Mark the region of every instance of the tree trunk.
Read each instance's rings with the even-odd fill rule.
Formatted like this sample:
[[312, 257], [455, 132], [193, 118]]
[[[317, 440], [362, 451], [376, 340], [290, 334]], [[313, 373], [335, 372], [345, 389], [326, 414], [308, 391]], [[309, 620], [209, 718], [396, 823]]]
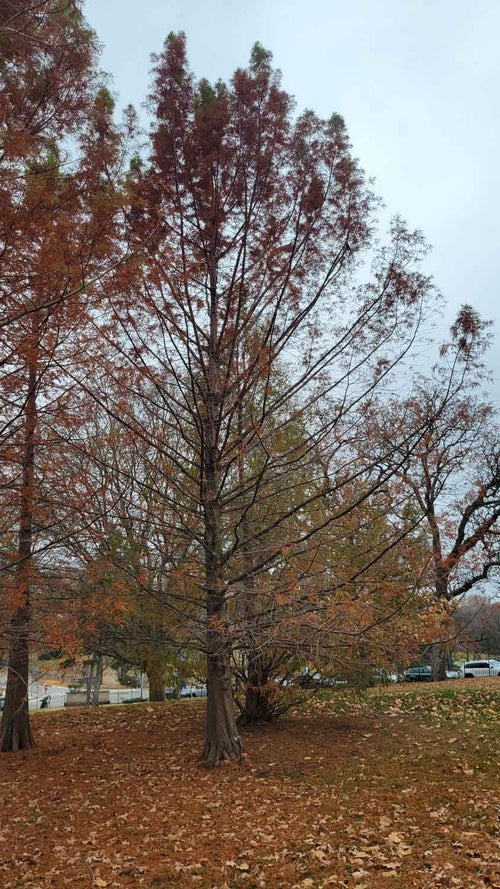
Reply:
[[230, 657], [231, 653], [230, 641], [227, 631], [227, 601], [223, 573], [223, 549], [222, 510], [220, 496], [221, 477], [219, 443], [220, 438], [221, 402], [220, 360], [218, 350], [218, 313], [217, 272], [214, 243], [210, 274], [210, 328], [204, 408], [205, 412], [202, 447], [201, 499], [203, 504], [205, 563], [205, 596], [207, 620], [206, 642], [207, 648], [207, 712], [206, 731], [203, 757], [208, 767], [219, 765], [222, 761], [241, 758], [241, 742], [237, 731], [231, 685]]
[[269, 673], [263, 655], [253, 651], [248, 658], [247, 679], [245, 686], [245, 700], [239, 722], [246, 724], [273, 720], [273, 701], [271, 689], [269, 683]]
[[34, 492], [35, 436], [37, 421], [36, 387], [37, 381], [36, 342], [28, 360], [28, 391], [25, 408], [25, 428], [18, 544], [18, 560], [16, 572], [16, 584], [13, 592], [9, 630], [9, 648], [7, 668], [7, 681], [0, 737], [0, 751], [5, 752], [32, 748], [35, 743], [30, 729], [28, 700], [29, 666], [29, 649], [28, 632], [31, 614], [30, 601], [33, 525]]
[[[435, 594], [438, 601], [448, 601], [448, 585], [449, 571], [446, 567], [443, 555], [440, 531], [434, 508], [434, 502], [429, 473], [425, 464], [426, 480], [426, 488], [427, 516], [431, 530], [435, 584]], [[430, 660], [432, 668], [432, 681], [442, 681], [446, 679], [447, 648], [446, 643], [435, 643], [430, 650]]]
[[146, 665], [145, 671], [148, 677], [149, 691], [149, 702], [165, 702], [165, 684], [166, 670], [164, 665], [155, 663], [150, 663]]
[[102, 682], [103, 668], [103, 658], [100, 654], [93, 665], [94, 668], [91, 673], [90, 692], [90, 704], [95, 707], [99, 706], [99, 695]]
[[93, 662], [89, 661], [87, 664], [86, 677], [86, 706], [91, 706], [93, 701]]
[[[447, 641], [440, 641], [431, 646], [430, 653], [430, 658], [432, 669], [432, 681], [442, 681], [446, 680], [446, 669], [448, 658], [448, 651], [449, 649]], [[436, 580], [435, 585], [436, 593], [436, 597], [439, 601], [444, 602], [449, 600], [448, 589], [448, 583], [449, 573], [443, 565], [442, 556], [440, 561], [436, 559], [435, 566]]]
[[207, 710], [206, 733], [203, 757], [208, 767], [214, 767], [226, 760], [241, 759], [242, 748], [236, 725], [231, 685], [230, 658], [229, 653], [217, 652], [220, 642], [218, 631], [209, 630], [208, 637], [213, 639], [208, 644], [214, 650], [207, 655]]
[[11, 621], [9, 631], [10, 637], [8, 660], [8, 671], [0, 741], [0, 751], [5, 752], [16, 752], [23, 749], [31, 749], [34, 745], [34, 741], [31, 731], [29, 718], [28, 699], [29, 657], [27, 628], [29, 623], [29, 607], [19, 609]]
[[439, 643], [437, 643], [430, 648], [430, 660], [432, 668], [432, 681], [442, 681], [446, 680], [446, 669], [448, 658], [447, 646]]
[[[203, 756], [208, 767], [214, 767], [226, 760], [241, 759], [242, 750], [236, 724], [231, 684], [230, 656], [231, 652], [226, 623], [227, 611], [227, 602], [224, 592], [220, 565], [217, 555], [220, 551], [217, 546], [214, 551], [211, 547], [206, 549], [207, 629], [206, 639], [207, 645], [207, 714], [205, 742]], [[215, 530], [218, 526], [217, 520], [214, 525]]]
[[[247, 660], [246, 680], [244, 686], [245, 698], [238, 721], [239, 725], [272, 720], [269, 680], [269, 669], [261, 649], [262, 642], [258, 643], [258, 620], [256, 616], [261, 609], [261, 604], [257, 600], [253, 570], [253, 554], [250, 542], [250, 531], [247, 511], [248, 499], [246, 497], [245, 510], [241, 523], [241, 547], [244, 567], [246, 574], [242, 582], [244, 623], [246, 634]], [[246, 487], [244, 453], [238, 454], [238, 468], [239, 482], [242, 492]], [[243, 405], [241, 401], [238, 410], [238, 434], [243, 441]]]
[[237, 730], [231, 684], [230, 656], [231, 652], [230, 642], [227, 631], [227, 605], [221, 567], [221, 542], [219, 506], [216, 497], [208, 499], [205, 514], [206, 605], [207, 609], [207, 711], [206, 734], [203, 756], [208, 767], [213, 767], [225, 760], [241, 759], [241, 743]]

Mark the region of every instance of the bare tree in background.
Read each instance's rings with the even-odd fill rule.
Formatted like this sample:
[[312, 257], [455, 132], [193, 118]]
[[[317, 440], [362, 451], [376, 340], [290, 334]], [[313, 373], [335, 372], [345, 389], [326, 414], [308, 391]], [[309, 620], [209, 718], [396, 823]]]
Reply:
[[[417, 447], [410, 450], [406, 445], [396, 444], [391, 459], [400, 463], [396, 473], [409, 491], [426, 527], [429, 539], [428, 585], [437, 600], [443, 604], [457, 600], [477, 586], [497, 577], [500, 564], [499, 541], [500, 499], [500, 437], [495, 409], [485, 398], [480, 386], [484, 380], [481, 356], [488, 343], [488, 326], [470, 306], [463, 306], [453, 327], [451, 342], [442, 351], [440, 362], [429, 377], [419, 379], [410, 398], [395, 401], [383, 412], [378, 404], [375, 412], [380, 442], [398, 439], [398, 429], [426, 428]], [[434, 679], [445, 679], [447, 645], [445, 640], [432, 648]]]

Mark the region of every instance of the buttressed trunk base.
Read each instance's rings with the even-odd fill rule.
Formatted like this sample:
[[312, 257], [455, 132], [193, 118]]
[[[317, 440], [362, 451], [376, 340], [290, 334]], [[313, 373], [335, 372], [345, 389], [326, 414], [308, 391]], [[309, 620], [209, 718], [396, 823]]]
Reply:
[[224, 761], [236, 760], [241, 761], [242, 751], [241, 741], [237, 729], [232, 696], [229, 659], [228, 655], [207, 655], [207, 713], [206, 734], [203, 755], [207, 767], [219, 766]]
[[28, 704], [28, 687], [27, 683], [28, 671], [28, 642], [26, 634], [22, 633], [15, 637], [10, 646], [7, 684], [1, 728], [0, 747], [0, 752], [16, 752], [34, 747], [35, 745], [30, 726]]

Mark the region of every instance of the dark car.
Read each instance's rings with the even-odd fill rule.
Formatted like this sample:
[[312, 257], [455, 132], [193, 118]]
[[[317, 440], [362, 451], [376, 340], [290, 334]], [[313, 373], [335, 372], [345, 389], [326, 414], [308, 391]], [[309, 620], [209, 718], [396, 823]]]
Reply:
[[432, 667], [429, 665], [423, 665], [411, 667], [405, 671], [404, 676], [405, 681], [414, 681], [419, 682], [432, 681]]
[[5, 700], [3, 696], [0, 696], [0, 712], [3, 711], [4, 707]]

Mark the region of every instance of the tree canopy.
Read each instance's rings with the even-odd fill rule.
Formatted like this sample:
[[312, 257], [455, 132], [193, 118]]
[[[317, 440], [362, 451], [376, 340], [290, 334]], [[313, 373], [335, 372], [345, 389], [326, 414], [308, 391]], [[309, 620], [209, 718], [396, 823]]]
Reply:
[[[402, 660], [440, 634], [447, 613], [428, 592], [444, 567], [457, 586], [436, 597], [443, 602], [465, 587], [456, 575], [467, 554], [489, 541], [491, 567], [496, 566], [498, 436], [491, 406], [469, 399], [485, 328], [473, 309], [464, 307], [454, 328], [447, 363], [424, 380], [407, 373], [423, 322], [434, 309], [436, 293], [420, 264], [428, 249], [423, 236], [396, 216], [383, 236], [378, 221], [379, 202], [353, 153], [342, 116], [322, 119], [309, 109], [298, 114], [267, 49], [255, 43], [247, 67], [237, 69], [228, 83], [195, 79], [188, 65], [184, 34], [169, 34], [154, 62], [149, 136], [138, 139], [134, 112], [128, 108], [122, 127], [114, 122], [112, 97], [97, 67], [97, 39], [86, 26], [78, 4], [47, 2], [16, 9], [8, 3], [0, 20], [3, 60], [0, 199], [3, 210], [0, 280], [5, 297], [0, 323], [5, 355], [0, 379], [4, 524], [0, 541], [6, 590], [8, 685], [2, 728], [2, 750], [31, 746], [27, 704], [29, 642], [36, 639], [130, 659], [148, 672], [157, 697], [162, 697], [168, 663], [205, 663], [208, 694], [204, 759], [209, 766], [242, 756], [232, 689], [244, 719], [270, 718], [293, 701], [285, 685], [309, 668], [360, 676], [396, 656]], [[465, 454], [475, 478], [448, 552], [436, 559], [436, 518], [447, 483], [462, 485]], [[481, 422], [490, 423], [487, 452], [477, 447]]]

